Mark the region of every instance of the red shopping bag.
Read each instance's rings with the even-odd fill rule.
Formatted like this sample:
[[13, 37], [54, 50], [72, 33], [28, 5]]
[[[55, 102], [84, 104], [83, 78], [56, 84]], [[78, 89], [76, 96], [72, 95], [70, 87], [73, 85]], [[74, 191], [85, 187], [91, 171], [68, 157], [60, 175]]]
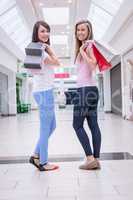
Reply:
[[[93, 42], [88, 41], [87, 44], [87, 46], [91, 44], [92, 46], [95, 58], [96, 58], [99, 69], [100, 72], [108, 69], [112, 66], [111, 63], [109, 63], [106, 59], [101, 53]], [[87, 47], [84, 49], [86, 52]]]
[[93, 44], [92, 45], [92, 46], [95, 57], [96, 58], [99, 69], [99, 71], [103, 71], [109, 69], [111, 67], [111, 63], [109, 63], [106, 59], [100, 52], [97, 47]]

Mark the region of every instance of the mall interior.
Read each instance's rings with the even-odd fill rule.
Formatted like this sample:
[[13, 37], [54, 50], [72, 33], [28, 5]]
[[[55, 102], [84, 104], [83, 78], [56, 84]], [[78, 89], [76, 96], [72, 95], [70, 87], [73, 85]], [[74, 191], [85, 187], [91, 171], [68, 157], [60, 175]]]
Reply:
[[[133, 1], [129, 0], [26, 0], [1, 0], [0, 3], [0, 200], [19, 200], [23, 199], [28, 200], [132, 200], [133, 198], [133, 91]], [[95, 75], [99, 92], [98, 115], [98, 122], [100, 127], [102, 138], [100, 158], [101, 170], [83, 170], [79, 169], [79, 165], [84, 161], [85, 155], [73, 128], [73, 105], [67, 97], [73, 94], [76, 89], [77, 71], [74, 63], [75, 35], [75, 26], [76, 22], [83, 19], [88, 20], [92, 22], [95, 43], [98, 49], [111, 64], [110, 68], [102, 72], [96, 70]], [[51, 46], [62, 64], [62, 67], [54, 67], [54, 94], [56, 121], [57, 126], [49, 141], [49, 162], [59, 165], [58, 170], [41, 172], [30, 163], [29, 159], [33, 152], [39, 133], [39, 116], [38, 107], [33, 97], [33, 82], [34, 76], [28, 72], [24, 65], [25, 56], [25, 49], [31, 41], [33, 26], [37, 20], [44, 20], [50, 25], [51, 29], [50, 38]], [[85, 120], [84, 126], [88, 135], [91, 139], [91, 134]]]

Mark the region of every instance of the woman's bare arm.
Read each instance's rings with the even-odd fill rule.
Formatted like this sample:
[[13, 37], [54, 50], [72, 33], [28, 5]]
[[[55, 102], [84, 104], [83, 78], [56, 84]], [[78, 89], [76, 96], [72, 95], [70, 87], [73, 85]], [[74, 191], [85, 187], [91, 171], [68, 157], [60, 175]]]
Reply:
[[49, 64], [58, 66], [61, 65], [60, 62], [58, 58], [54, 56], [49, 56], [49, 54], [45, 60], [44, 59], [44, 64]]
[[45, 50], [48, 54], [47, 58], [44, 60], [44, 64], [49, 64], [58, 66], [61, 65], [60, 61], [59, 60], [52, 49], [51, 49], [49, 45], [47, 45], [45, 49]]

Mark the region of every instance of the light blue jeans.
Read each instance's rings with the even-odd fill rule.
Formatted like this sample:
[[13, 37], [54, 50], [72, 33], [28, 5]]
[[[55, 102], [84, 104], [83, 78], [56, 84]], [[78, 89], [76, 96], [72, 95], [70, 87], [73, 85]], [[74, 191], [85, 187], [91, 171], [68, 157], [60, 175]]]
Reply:
[[36, 92], [33, 95], [37, 104], [39, 109], [40, 119], [40, 136], [36, 146], [35, 151], [34, 153], [39, 155], [40, 160], [40, 164], [44, 164], [48, 162], [48, 140], [51, 134], [52, 134], [56, 127], [55, 113], [54, 108], [54, 104], [53, 89], [50, 89], [46, 91]]

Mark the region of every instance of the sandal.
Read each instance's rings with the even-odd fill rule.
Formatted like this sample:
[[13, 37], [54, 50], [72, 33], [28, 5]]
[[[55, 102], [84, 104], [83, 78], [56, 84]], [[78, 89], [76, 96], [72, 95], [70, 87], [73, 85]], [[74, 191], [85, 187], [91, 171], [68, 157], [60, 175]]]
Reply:
[[29, 162], [35, 166], [35, 167], [39, 168], [39, 164], [40, 166], [39, 161], [39, 156], [38, 158], [33, 156], [31, 156], [29, 160]]
[[[59, 168], [59, 166], [56, 165], [52, 165], [47, 163], [46, 164], [43, 164], [43, 165], [41, 164], [39, 165], [39, 169], [40, 171], [52, 171], [52, 170], [55, 170]], [[46, 165], [48, 165], [51, 166], [51, 168], [47, 168]], [[53, 167], [52, 167], [53, 166]]]

